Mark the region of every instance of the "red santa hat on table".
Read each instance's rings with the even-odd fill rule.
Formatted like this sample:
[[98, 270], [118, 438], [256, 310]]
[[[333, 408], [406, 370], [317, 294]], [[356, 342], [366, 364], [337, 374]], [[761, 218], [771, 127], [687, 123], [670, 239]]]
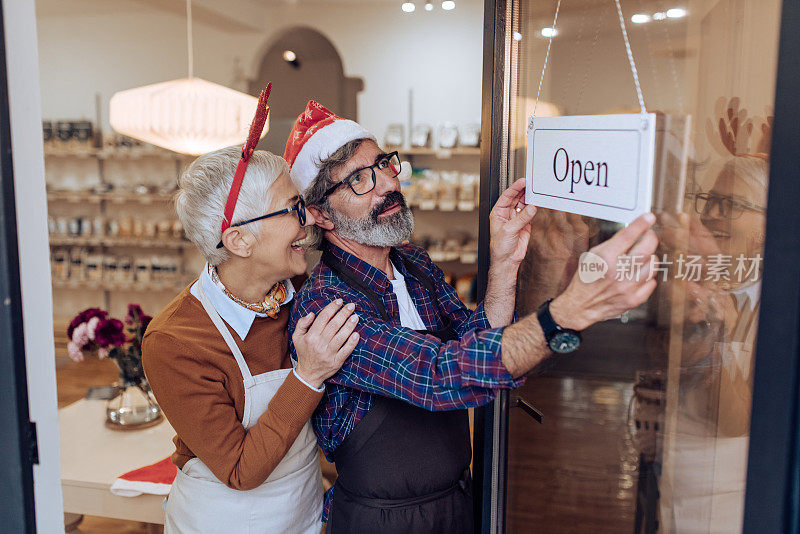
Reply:
[[[308, 102], [306, 109], [297, 119], [287, 141], [284, 157], [290, 168], [290, 176], [297, 189], [303, 194], [319, 173], [320, 164], [348, 142], [359, 139], [369, 139], [377, 142], [376, 137], [364, 127], [353, 121], [339, 117], [314, 100]], [[401, 169], [410, 171], [410, 167], [406, 162]]]

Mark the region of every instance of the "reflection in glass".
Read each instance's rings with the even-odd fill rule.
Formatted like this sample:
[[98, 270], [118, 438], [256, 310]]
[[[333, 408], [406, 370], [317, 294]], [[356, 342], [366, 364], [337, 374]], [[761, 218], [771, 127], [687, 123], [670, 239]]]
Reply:
[[[575, 354], [549, 359], [527, 382], [520, 393], [545, 413], [544, 426], [534, 427], [525, 416], [512, 411], [509, 444], [507, 531], [512, 532], [619, 532], [732, 533], [741, 532], [761, 278], [780, 2], [776, 0], [690, 0], [682, 18], [665, 18], [627, 27], [648, 110], [659, 114], [654, 210], [661, 243], [654, 268], [660, 285], [646, 305], [586, 330], [582, 347]], [[612, 0], [584, 0], [562, 5], [537, 114], [567, 115], [639, 112]], [[541, 208], [535, 217], [528, 255], [519, 272], [517, 314], [528, 313], [563, 290], [575, 271], [580, 254], [612, 235], [619, 224]], [[547, 39], [510, 40], [511, 53], [508, 182], [522, 175], [525, 168], [525, 133], [545, 54]], [[556, 2], [516, 1], [511, 31], [532, 36], [551, 23]], [[625, 7], [626, 15], [663, 13], [673, 6], [643, 0]]]

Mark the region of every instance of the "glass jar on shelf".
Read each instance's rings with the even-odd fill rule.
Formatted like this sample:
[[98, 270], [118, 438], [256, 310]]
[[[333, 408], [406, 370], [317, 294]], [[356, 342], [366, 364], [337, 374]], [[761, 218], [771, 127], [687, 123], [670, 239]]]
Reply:
[[436, 209], [439, 196], [439, 187], [440, 175], [438, 171], [427, 169], [423, 172], [418, 184], [418, 203], [421, 210], [432, 210]]
[[471, 211], [475, 209], [478, 203], [479, 191], [479, 174], [475, 173], [461, 173], [459, 181], [458, 202], [458, 209], [461, 211]]
[[404, 125], [400, 123], [393, 123], [388, 125], [384, 140], [385, 147], [391, 149], [396, 149], [403, 146], [405, 139]]
[[459, 194], [460, 184], [460, 173], [457, 171], [440, 171], [438, 206], [441, 211], [454, 211], [456, 208]]

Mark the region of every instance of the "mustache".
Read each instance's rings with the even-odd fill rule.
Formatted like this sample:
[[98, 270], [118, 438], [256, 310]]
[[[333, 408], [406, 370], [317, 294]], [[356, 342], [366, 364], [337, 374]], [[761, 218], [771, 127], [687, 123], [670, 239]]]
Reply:
[[372, 210], [371, 215], [372, 220], [377, 223], [379, 215], [392, 205], [398, 204], [404, 211], [407, 207], [405, 199], [402, 193], [398, 191], [392, 191], [386, 195], [382, 202]]

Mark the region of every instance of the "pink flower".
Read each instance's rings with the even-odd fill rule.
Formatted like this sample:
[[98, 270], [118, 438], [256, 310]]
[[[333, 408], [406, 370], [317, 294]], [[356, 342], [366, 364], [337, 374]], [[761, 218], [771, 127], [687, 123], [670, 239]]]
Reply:
[[87, 323], [82, 323], [74, 329], [72, 337], [72, 342], [80, 349], [84, 349], [90, 340], [88, 332], [88, 327]]
[[80, 324], [88, 321], [94, 317], [104, 318], [108, 316], [107, 312], [98, 308], [89, 308], [79, 313], [71, 322], [67, 330], [67, 337], [71, 339], [75, 328]]
[[93, 317], [88, 321], [87, 326], [87, 332], [89, 340], [94, 341], [96, 333], [97, 326], [100, 320], [100, 317]]
[[84, 360], [83, 354], [79, 347], [73, 342], [69, 342], [67, 346], [68, 352], [69, 357], [74, 361], [79, 362]]
[[100, 348], [98, 351], [98, 358], [100, 359], [104, 359], [108, 358], [110, 351], [109, 349], [105, 348]]

